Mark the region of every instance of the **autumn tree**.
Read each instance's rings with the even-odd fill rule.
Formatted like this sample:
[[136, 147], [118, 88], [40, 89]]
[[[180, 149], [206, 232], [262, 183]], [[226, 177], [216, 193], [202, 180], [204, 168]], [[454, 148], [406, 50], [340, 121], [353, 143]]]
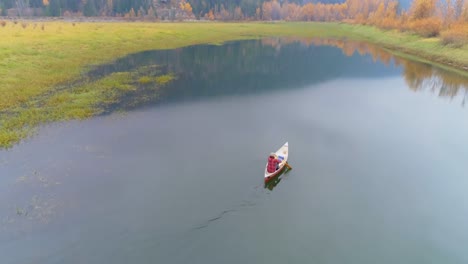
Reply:
[[342, 20], [346, 18], [346, 13], [348, 8], [347, 3], [341, 3], [343, 4], [339, 4], [339, 9], [338, 7], [339, 12], [340, 20]]
[[314, 5], [311, 3], [307, 3], [307, 4], [303, 6], [301, 10], [301, 14], [302, 20], [308, 21], [312, 21], [314, 17]]
[[324, 5], [322, 3], [318, 3], [317, 5], [316, 3], [313, 14], [315, 20], [319, 21], [323, 21], [324, 19], [325, 14]]
[[113, 8], [114, 4], [113, 0], [107, 0], [106, 5], [106, 14], [108, 15], [112, 15], [113, 11]]
[[235, 20], [242, 20], [244, 16], [243, 17], [243, 13], [240, 7], [236, 7], [234, 11], [233, 18]]
[[346, 3], [348, 8], [347, 13], [347, 17], [351, 19], [353, 19], [357, 17], [361, 12], [362, 0], [347, 0]]
[[205, 16], [206, 19], [210, 20], [214, 20], [215, 18], [214, 13], [212, 8]]
[[[441, 32], [442, 43], [460, 47], [468, 44], [468, 4], [461, 1], [455, 1], [453, 9], [448, 9], [444, 10], [445, 15], [447, 15], [444, 20], [445, 30]], [[462, 6], [461, 10], [457, 10], [461, 6]], [[449, 15], [453, 15], [453, 17], [448, 17]]]
[[376, 11], [372, 13], [371, 14], [369, 18], [369, 22], [374, 25], [380, 26], [383, 18], [385, 14], [385, 5], [383, 1], [381, 1]]
[[232, 16], [230, 12], [223, 6], [225, 5], [221, 5], [220, 11], [216, 13], [215, 14], [215, 18], [219, 20], [231, 20], [232, 18]]
[[149, 19], [155, 19], [156, 17], [156, 13], [152, 6], [151, 5], [147, 11], [147, 14]]
[[380, 26], [383, 28], [387, 29], [398, 28], [398, 24], [397, 20], [399, 4], [398, 1], [390, 1], [387, 5], [385, 13], [382, 21]]
[[290, 20], [296, 21], [301, 19], [301, 8], [298, 4], [294, 3], [289, 3], [287, 7], [287, 19]]
[[287, 0], [284, 2], [283, 3], [280, 8], [280, 17], [285, 20], [289, 20], [288, 9], [289, 4]]
[[136, 15], [136, 14], [133, 8], [132, 7], [128, 14], [129, 19], [130, 18], [134, 18]]
[[387, 5], [387, 6], [384, 18], [385, 17], [386, 18], [393, 19], [393, 20], [397, 18], [399, 6], [399, 2], [397, 1], [390, 1]]
[[442, 23], [441, 19], [435, 16], [437, 4], [437, 0], [414, 0], [411, 6], [410, 11], [410, 15], [411, 21], [409, 26], [411, 30], [423, 36], [428, 37], [437, 36], [442, 28]]
[[468, 23], [468, 1], [466, 1], [463, 8], [463, 11], [462, 11], [460, 16], [460, 20], [466, 23]]
[[162, 2], [158, 0], [0, 0], [1, 13], [10, 8], [17, 8], [18, 3], [22, 3], [26, 7], [43, 8], [46, 14], [52, 16], [60, 16], [64, 14], [83, 14], [87, 16], [118, 16], [122, 14], [129, 18], [140, 17], [154, 17], [156, 14], [154, 10], [156, 4], [167, 10], [170, 18], [174, 19], [176, 15], [182, 14], [182, 17], [192, 17], [195, 12], [196, 18], [204, 17], [210, 20], [232, 20], [253, 19], [299, 21], [341, 21], [373, 25], [386, 29], [411, 30], [424, 36], [436, 36], [443, 30], [448, 41], [468, 34], [465, 26], [468, 22], [468, 0], [413, 0], [409, 10], [400, 10], [399, 0], [170, 0]]
[[446, 28], [456, 20], [455, 1], [451, 0], [445, 0], [443, 1], [439, 1], [438, 10], [439, 14], [438, 14], [441, 19], [443, 19], [444, 25]]
[[262, 10], [263, 20], [272, 20], [272, 2], [268, 1], [262, 4]]
[[187, 17], [192, 17], [193, 15], [193, 11], [192, 7], [190, 3], [185, 1], [186, 0], [181, 0], [179, 4], [179, 8], [184, 12]]
[[410, 17], [407, 11], [402, 11], [399, 17], [398, 29], [401, 31], [404, 31], [409, 29], [409, 23]]
[[280, 4], [277, 0], [273, 0], [272, 3], [272, 7], [271, 16], [272, 20], [280, 20], [282, 18], [281, 15], [281, 8]]
[[415, 20], [422, 19], [426, 19], [434, 16], [435, 15], [436, 7], [436, 0], [413, 0], [413, 2], [410, 8], [411, 19]]
[[459, 21], [463, 12], [464, 6], [464, 0], [455, 0], [455, 20]]
[[261, 10], [260, 8], [256, 8], [255, 17], [256, 20], [261, 20], [262, 15]]

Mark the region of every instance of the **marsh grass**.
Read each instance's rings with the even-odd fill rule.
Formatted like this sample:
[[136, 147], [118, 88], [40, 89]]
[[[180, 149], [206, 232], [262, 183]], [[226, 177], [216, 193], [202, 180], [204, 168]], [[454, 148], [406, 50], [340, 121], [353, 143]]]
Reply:
[[148, 76], [142, 76], [144, 77], [139, 77], [141, 78], [137, 81], [141, 84], [147, 84], [151, 82], [152, 80], [152, 78]]
[[110, 108], [124, 108], [127, 106], [121, 104], [127, 97], [131, 97], [131, 100], [126, 99], [126, 103], [133, 107], [141, 103], [147, 102], [151, 95], [143, 93], [141, 97], [137, 95], [145, 88], [141, 84], [141, 78], [149, 78], [145, 85], [149, 85], [153, 88], [144, 90], [154, 93], [163, 84], [157, 80], [164, 80], [163, 85], [174, 79], [172, 74], [157, 76], [140, 76], [138, 70], [130, 72], [116, 72], [95, 81], [84, 83], [80, 83], [68, 89], [63, 90], [59, 90], [46, 96], [38, 97], [23, 107], [18, 108], [7, 114], [3, 114], [0, 124], [0, 144], [4, 147], [8, 147], [23, 138], [35, 132], [34, 128], [43, 123], [53, 121], [61, 121], [74, 119], [78, 120], [108, 112]]
[[[0, 55], [0, 148], [10, 146], [28, 135], [39, 125], [46, 122], [74, 119], [82, 119], [105, 112], [106, 107], [117, 104], [124, 94], [132, 93], [132, 103], [152, 99], [157, 92], [154, 88], [170, 82], [175, 76], [155, 76], [156, 69], [140, 69], [140, 73], [115, 73], [97, 81], [68, 88], [66, 84], [80, 80], [84, 72], [91, 67], [129, 54], [148, 50], [177, 48], [190, 45], [206, 43], [221, 43], [232, 40], [253, 39], [272, 36], [301, 37], [348, 38], [376, 43], [393, 50], [397, 50], [461, 68], [468, 64], [468, 55], [467, 48], [454, 48], [443, 45], [439, 39], [428, 41], [415, 35], [393, 31], [383, 31], [372, 27], [334, 23], [139, 23], [98, 23], [41, 22], [40, 27], [32, 26], [14, 27], [19, 22], [15, 20], [11, 25], [1, 22]], [[150, 92], [139, 97], [135, 93], [141, 85]], [[56, 89], [62, 86], [66, 89]]]
[[173, 74], [167, 74], [165, 75], [159, 76], [155, 78], [156, 83], [160, 85], [164, 85], [172, 81], [176, 78]]

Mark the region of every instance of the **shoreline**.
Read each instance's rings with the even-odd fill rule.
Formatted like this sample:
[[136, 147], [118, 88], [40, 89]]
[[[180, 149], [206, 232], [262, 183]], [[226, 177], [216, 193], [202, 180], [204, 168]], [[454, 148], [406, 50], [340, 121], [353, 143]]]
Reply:
[[396, 30], [385, 30], [379, 29], [373, 26], [349, 24], [347, 23], [338, 23], [341, 25], [343, 24], [351, 30], [351, 35], [346, 37], [359, 41], [369, 42], [387, 50], [398, 56], [421, 62], [428, 63], [434, 66], [443, 68], [447, 70], [453, 71], [463, 75], [468, 76], [468, 45], [461, 47], [454, 47], [442, 44], [440, 38], [425, 38], [409, 32], [400, 32]]
[[[117, 17], [25, 17], [21, 18], [5, 17], [0, 17], [0, 21], [15, 22], [17, 23], [23, 21], [34, 23], [54, 23], [54, 22], [91, 24], [95, 23], [112, 24], [146, 24], [153, 25], [188, 24], [209, 25], [207, 24], [228, 25], [305, 25], [334, 25], [337, 27], [346, 27], [352, 31], [336, 37], [350, 38], [356, 40], [365, 41], [379, 45], [383, 48], [390, 50], [395, 51], [399, 54], [404, 54], [411, 55], [412, 59], [419, 58], [426, 62], [442, 65], [462, 72], [468, 74], [468, 44], [461, 47], [453, 47], [449, 45], [440, 44], [440, 38], [436, 37], [431, 38], [427, 38], [419, 36], [410, 32], [400, 32], [394, 29], [388, 30], [380, 29], [374, 26], [355, 24], [344, 22], [335, 22], [273, 21], [221, 21], [199, 20], [195, 19], [191, 20], [172, 21], [168, 20], [142, 20]], [[440, 54], [434, 54], [423, 48], [414, 48], [408, 47], [408, 43], [398, 43], [394, 40], [399, 38], [410, 39], [414, 42], [432, 42], [436, 44], [441, 48], [453, 51], [465, 51], [467, 55], [464, 60]], [[386, 35], [394, 37], [393, 41], [382, 40], [382, 36]], [[263, 35], [259, 34], [263, 37], [270, 37], [273, 35]], [[240, 40], [240, 38], [230, 40]], [[277, 35], [280, 37], [285, 35]]]
[[[393, 34], [398, 37], [406, 37], [411, 36], [414, 40], [421, 41], [429, 41], [440, 42], [439, 37], [431, 38], [425, 38], [409, 32], [400, 32], [396, 30], [385, 30], [377, 28], [373, 26], [354, 24], [343, 22], [300, 22], [278, 21], [231, 21], [225, 22], [221, 21], [199, 20], [195, 19], [191, 20], [174, 21], [164, 20], [143, 20], [114, 17], [25, 17], [21, 18], [5, 17], [0, 17], [0, 21], [26, 21], [32, 23], [51, 23], [55, 22], [72, 23], [87, 23], [91, 24], [95, 23], [114, 24], [112, 23], [125, 24], [131, 24], [135, 23], [160, 25], [161, 24], [227, 24], [240, 24], [238, 25], [253, 24], [277, 25], [286, 24], [305, 24], [314, 25], [326, 24], [342, 26], [353, 28], [364, 28], [375, 32], [368, 34], [364, 34], [361, 32], [351, 32], [351, 34], [345, 34], [340, 37], [348, 37], [356, 40], [367, 41], [373, 44], [379, 45], [383, 48], [394, 51], [400, 54], [405, 54], [410, 55], [414, 58], [418, 57], [426, 62], [442, 65], [468, 74], [468, 55], [465, 61], [451, 58], [440, 54], [433, 54], [422, 49], [409, 48], [402, 44], [397, 44], [379, 40], [379, 35]], [[438, 44], [443, 48], [450, 50], [463, 50], [468, 53], [468, 44], [461, 47], [453, 47], [439, 43]]]
[[266, 38], [270, 37], [347, 39], [371, 43], [387, 50], [396, 56], [423, 62], [468, 76], [468, 47], [456, 48], [441, 45], [438, 39], [425, 39], [412, 34], [393, 31], [385, 31], [369, 26], [323, 22], [238, 22], [233, 23], [200, 21], [186, 22], [136, 22], [109, 20], [98, 22], [90, 20], [76, 21], [59, 18], [48, 20], [22, 20], [8, 21], [0, 30], [3, 37], [0, 41], [0, 94], [0, 149], [10, 147], [32, 134], [37, 126], [49, 122], [88, 118], [103, 112], [99, 105], [113, 102], [127, 90], [113, 88], [117, 82], [128, 82], [131, 74], [112, 76], [102, 84], [92, 83], [66, 89], [56, 89], [61, 85], [76, 81], [91, 67], [134, 53], [148, 50], [171, 49], [200, 44], [219, 44], [229, 41]]

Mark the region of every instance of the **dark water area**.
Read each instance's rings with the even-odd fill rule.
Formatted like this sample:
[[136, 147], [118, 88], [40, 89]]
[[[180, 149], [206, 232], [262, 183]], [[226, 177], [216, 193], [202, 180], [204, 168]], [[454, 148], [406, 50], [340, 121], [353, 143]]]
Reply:
[[[363, 63], [358, 54], [336, 64], [336, 61], [343, 57], [342, 51], [333, 47], [306, 45], [299, 42], [290, 43], [279, 48], [280, 42], [274, 43], [267, 41], [245, 41], [229, 43], [223, 46], [202, 45], [173, 50], [162, 50], [142, 52], [125, 57], [109, 64], [97, 66], [87, 73], [86, 79], [97, 80], [116, 72], [133, 72], [157, 65], [161, 72], [174, 74], [177, 78], [175, 82], [170, 84], [170, 88], [162, 90], [160, 96], [145, 104], [154, 105], [155, 101], [159, 104], [167, 102], [190, 101], [221, 96], [240, 95], [266, 93], [277, 90], [294, 89], [338, 78], [354, 78], [367, 77], [376, 78], [399, 74], [401, 70], [397, 68], [389, 68], [382, 65], [376, 65], [369, 57], [367, 63]], [[117, 108], [125, 108], [125, 105], [118, 105]], [[136, 106], [141, 109], [142, 104]]]
[[[141, 72], [146, 75], [151, 68], [177, 78], [158, 90], [158, 95], [137, 103], [125, 97], [104, 115], [84, 121], [53, 124], [42, 127], [36, 136], [7, 151], [0, 151], [0, 264], [77, 263], [319, 263], [468, 263], [468, 224], [468, 162], [468, 111], [464, 105], [468, 83], [465, 77], [428, 65], [394, 57], [383, 50], [366, 44], [338, 40], [266, 39], [228, 43], [222, 46], [204, 45], [164, 51], [148, 51], [117, 59], [114, 63], [93, 67], [83, 78], [96, 81], [116, 72]], [[290, 146], [289, 164], [294, 168], [265, 189], [263, 173], [267, 155], [287, 141]]]

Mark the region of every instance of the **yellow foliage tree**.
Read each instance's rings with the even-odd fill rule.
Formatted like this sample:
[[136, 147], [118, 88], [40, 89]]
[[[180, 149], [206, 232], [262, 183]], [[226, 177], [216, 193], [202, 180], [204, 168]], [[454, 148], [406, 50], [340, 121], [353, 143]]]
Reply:
[[179, 4], [179, 8], [189, 17], [193, 16], [193, 11], [192, 7], [189, 3], [184, 0], [181, 0]]
[[430, 18], [425, 18], [411, 21], [410, 25], [410, 29], [415, 32], [422, 36], [427, 37], [433, 37], [437, 36], [440, 32], [442, 28], [442, 22], [439, 18], [435, 17], [428, 17]]
[[312, 21], [314, 17], [314, 4], [310, 3], [308, 3], [302, 7], [301, 13], [302, 19], [308, 21]]
[[206, 18], [210, 20], [214, 20], [215, 18], [214, 13], [212, 8], [205, 16]]
[[338, 4], [338, 12], [337, 10], [338, 14], [338, 20], [342, 20], [346, 18], [346, 13], [348, 8], [347, 3], [341, 3], [343, 4]]
[[313, 15], [314, 13], [314, 19], [320, 21], [324, 21], [325, 15], [325, 5], [321, 3], [317, 3], [319, 4], [316, 4], [314, 10]]
[[294, 3], [292, 3], [288, 5], [288, 16], [289, 20], [294, 20], [292, 21], [300, 20], [301, 14], [301, 7], [298, 5]]
[[347, 0], [346, 3], [348, 8], [347, 13], [347, 17], [351, 19], [355, 19], [359, 14], [361, 9], [362, 1], [360, 0]]
[[377, 10], [370, 15], [369, 19], [368, 19], [370, 23], [371, 24], [379, 26], [381, 25], [381, 23], [386, 11], [384, 2], [381, 2], [378, 7]]
[[410, 8], [411, 19], [415, 20], [422, 19], [426, 19], [431, 17], [435, 15], [436, 7], [436, 1], [438, 0], [414, 0]]
[[397, 19], [398, 5], [400, 4], [396, 1], [392, 1], [387, 4], [387, 6], [384, 17], [380, 24], [380, 27], [386, 29], [395, 29], [399, 27], [399, 25]]
[[453, 44], [457, 46], [462, 46], [468, 44], [468, 23], [457, 22], [457, 23], [452, 24], [450, 28], [446, 30], [441, 33], [442, 42], [445, 44]]
[[397, 15], [399, 3], [398, 1], [390, 1], [387, 5], [386, 11], [385, 14], [385, 18], [396, 19], [397, 17]]

